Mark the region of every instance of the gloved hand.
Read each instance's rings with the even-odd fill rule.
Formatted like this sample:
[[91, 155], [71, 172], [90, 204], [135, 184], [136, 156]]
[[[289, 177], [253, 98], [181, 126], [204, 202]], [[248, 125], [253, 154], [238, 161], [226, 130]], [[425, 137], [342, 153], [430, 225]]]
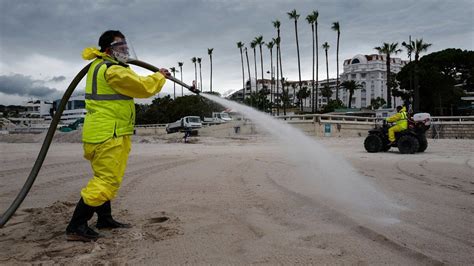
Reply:
[[171, 75], [171, 73], [167, 70], [169, 69], [164, 68], [160, 68], [159, 71], [159, 72], [165, 76], [166, 77], [172, 76]]
[[193, 81], [192, 86], [193, 87], [187, 89], [194, 93], [198, 94], [201, 92], [197, 89], [196, 85], [196, 81]]

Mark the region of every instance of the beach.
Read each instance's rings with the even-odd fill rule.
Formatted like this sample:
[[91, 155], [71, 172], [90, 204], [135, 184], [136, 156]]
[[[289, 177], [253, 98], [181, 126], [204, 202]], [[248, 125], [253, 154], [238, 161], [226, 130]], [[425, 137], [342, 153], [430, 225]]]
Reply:
[[[0, 264], [44, 263], [75, 264], [146, 264], [150, 265], [203, 264], [262, 264], [266, 265], [323, 264], [392, 264], [403, 265], [426, 264], [452, 264], [465, 265], [474, 263], [474, 175], [474, 140], [452, 139], [429, 139], [429, 146], [425, 153], [402, 155], [396, 149], [383, 153], [367, 153], [363, 146], [363, 138], [313, 138], [329, 151], [345, 159], [367, 182], [401, 208], [396, 211], [390, 210], [388, 217], [376, 215], [360, 219], [350, 205], [343, 210], [329, 198], [321, 198], [311, 181], [300, 177], [301, 166], [291, 160], [278, 140], [253, 128], [234, 134], [229, 126], [221, 130], [217, 127], [184, 143], [181, 134], [173, 134], [161, 137], [147, 136], [134, 136], [134, 141], [125, 176], [117, 198], [112, 201], [113, 215], [117, 220], [134, 224], [131, 229], [100, 230], [105, 237], [90, 243], [66, 242], [64, 231], [80, 195], [80, 191], [92, 176], [89, 162], [82, 158], [82, 145], [78, 137], [65, 138], [57, 137], [51, 146], [43, 166], [28, 196], [13, 218], [0, 231]], [[6, 210], [27, 178], [41, 145], [41, 135], [0, 141], [0, 212]], [[334, 199], [345, 192], [334, 188]], [[94, 229], [96, 216], [89, 223]], [[343, 185], [350, 187], [350, 182]]]

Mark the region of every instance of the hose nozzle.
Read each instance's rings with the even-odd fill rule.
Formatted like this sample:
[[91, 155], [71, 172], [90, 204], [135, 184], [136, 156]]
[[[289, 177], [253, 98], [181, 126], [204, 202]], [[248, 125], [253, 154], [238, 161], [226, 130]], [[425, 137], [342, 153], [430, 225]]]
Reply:
[[198, 88], [197, 90], [196, 84], [196, 81], [193, 81], [192, 86], [186, 88], [188, 89], [188, 90], [198, 95], [199, 95], [200, 92]]

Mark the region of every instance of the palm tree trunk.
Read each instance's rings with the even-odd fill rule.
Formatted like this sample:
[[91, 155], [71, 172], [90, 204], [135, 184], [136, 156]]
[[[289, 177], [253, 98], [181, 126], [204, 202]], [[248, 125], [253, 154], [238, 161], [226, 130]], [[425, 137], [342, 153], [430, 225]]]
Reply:
[[255, 88], [256, 88], [255, 92], [258, 92], [258, 84], [257, 79], [258, 81], [257, 70], [256, 54], [256, 50], [255, 48], [253, 49], [254, 55], [254, 60], [255, 76]]
[[261, 80], [262, 84], [262, 88], [263, 86], [264, 78], [263, 63], [263, 55], [262, 50], [262, 46], [261, 44], [259, 45], [260, 51], [261, 67], [261, 74], [262, 82]]
[[414, 75], [414, 103], [413, 105], [414, 113], [416, 113], [420, 111], [420, 101], [419, 86], [419, 82], [418, 63], [418, 59], [416, 55], [415, 56]]
[[[173, 82], [173, 99], [176, 100], [176, 83]], [[175, 78], [175, 71], [173, 71], [173, 78]]]
[[270, 70], [270, 78], [271, 82], [270, 83], [270, 111], [273, 116], [273, 111], [274, 93], [274, 87], [273, 80], [274, 82], [273, 71], [273, 60], [272, 49], [270, 49], [270, 59], [271, 63]]
[[247, 49], [245, 49], [246, 58], [247, 62], [247, 66], [248, 72], [249, 82], [250, 92], [249, 92], [251, 97], [252, 97], [251, 95], [252, 93], [251, 82], [250, 67], [249, 62]]
[[202, 70], [201, 63], [199, 63], [199, 68], [200, 82], [200, 90], [202, 93]]
[[212, 92], [212, 70], [213, 72], [212, 67], [212, 53], [210, 56], [210, 92]]
[[352, 100], [353, 91], [349, 91], [349, 95], [348, 106], [349, 110], [351, 108], [351, 104]]
[[386, 62], [387, 80], [386, 82], [387, 86], [387, 107], [390, 108], [392, 107], [391, 102], [392, 104], [391, 98], [392, 98], [391, 94], [390, 79], [390, 74], [391, 76], [390, 69], [390, 54], [387, 54], [387, 59], [386, 57], [387, 62]]
[[276, 93], [276, 97], [279, 101], [278, 100], [276, 107], [277, 105], [277, 116], [279, 116], [280, 105], [281, 99], [279, 91], [279, 81], [280, 83], [279, 76], [279, 44], [277, 44], [276, 59]]
[[329, 77], [328, 62], [328, 53], [326, 49], [325, 51], [326, 57], [326, 61], [327, 77], [327, 85], [329, 88]]
[[[297, 21], [295, 18], [295, 33], [297, 49], [298, 68], [299, 76], [299, 89], [300, 91], [302, 87], [301, 76], [300, 58], [299, 47], [298, 33], [297, 26]], [[293, 95], [295, 96], [295, 89], [294, 87]], [[301, 106], [301, 111], [302, 109], [302, 104]]]
[[312, 94], [311, 101], [311, 105], [312, 113], [315, 113], [314, 97], [315, 95], [315, 40], [314, 23], [311, 24], [312, 30], [312, 91], [311, 96]]
[[[181, 81], [182, 83], [183, 78], [183, 74], [182, 67], [181, 65], [180, 68]], [[184, 96], [183, 87], [181, 84], [181, 96], [183, 97]]]
[[[195, 71], [195, 80], [197, 83], [197, 67], [196, 63], [194, 63]], [[199, 89], [199, 85], [198, 87], [195, 89]]]
[[[281, 47], [280, 30], [278, 29], [277, 35], [280, 40], [280, 43], [278, 49], [279, 56], [280, 70], [280, 75], [281, 73], [280, 77], [282, 78], [284, 77], [283, 74], [282, 62]], [[284, 88], [283, 84], [282, 87], [283, 88]]]
[[316, 97], [316, 102], [315, 107], [316, 105], [316, 111], [318, 111], [319, 99], [318, 95], [319, 95], [318, 89], [319, 83], [318, 77], [319, 67], [319, 55], [318, 51], [319, 47], [318, 42], [318, 27], [317, 29], [318, 24], [316, 22], [315, 24], [315, 35], [316, 59]]
[[242, 48], [240, 48], [241, 60], [242, 69], [242, 73], [243, 89], [243, 100], [245, 100], [246, 93], [245, 82], [245, 75], [244, 77], [245, 73], [244, 68], [243, 53]]
[[337, 69], [336, 67], [336, 100], [339, 100], [339, 67], [339, 63], [338, 65], [339, 59], [339, 48], [340, 32], [338, 32], [337, 41], [336, 61], [337, 64], [336, 65]]
[[[283, 102], [283, 115], [286, 116], [286, 99], [285, 99], [281, 102]], [[282, 87], [283, 95], [285, 90], [285, 85], [284, 78], [282, 78]], [[289, 91], [289, 88], [288, 89]], [[288, 94], [287, 95], [288, 97]], [[285, 119], [286, 121], [286, 118]]]

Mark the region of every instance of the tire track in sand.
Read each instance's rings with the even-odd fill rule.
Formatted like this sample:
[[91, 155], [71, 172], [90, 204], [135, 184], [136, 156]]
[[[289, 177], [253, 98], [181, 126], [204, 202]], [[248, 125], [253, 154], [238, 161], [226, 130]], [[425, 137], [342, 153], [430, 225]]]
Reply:
[[325, 219], [334, 224], [335, 223], [347, 228], [350, 228], [359, 235], [383, 246], [394, 252], [416, 260], [418, 262], [422, 264], [433, 265], [445, 265], [442, 261], [438, 260], [427, 255], [422, 252], [409, 247], [404, 244], [392, 239], [385, 235], [365, 226], [361, 225], [346, 215], [330, 207], [323, 205], [308, 197], [288, 189], [276, 183], [273, 179], [269, 178], [269, 182], [276, 188], [282, 192], [287, 194], [289, 198], [291, 198], [295, 201], [300, 202], [301, 205], [317, 205], [319, 209], [325, 211], [319, 214], [322, 216], [331, 215]]
[[403, 163], [408, 161], [408, 159], [402, 159], [396, 162], [395, 164], [395, 168], [401, 173], [406, 176], [417, 180], [428, 186], [435, 185], [439, 187], [445, 188], [470, 195], [472, 195], [472, 191], [465, 190], [465, 189], [459, 186], [450, 184], [446, 184], [442, 182], [440, 182], [431, 178], [427, 177], [430, 174], [436, 174], [432, 172], [425, 169], [422, 165], [423, 163], [427, 163], [425, 162], [431, 159], [429, 158], [428, 158], [417, 164], [420, 166], [416, 169], [422, 169], [425, 173], [428, 172], [428, 174], [422, 174], [414, 173], [408, 170], [405, 169], [408, 167], [403, 167], [402, 165]]
[[[54, 179], [49, 181], [42, 182], [38, 182], [38, 176], [36, 182], [33, 186], [29, 193], [33, 195], [40, 192], [44, 189], [52, 189], [56, 187], [61, 186], [70, 182], [70, 181], [83, 179], [92, 177], [90, 171], [85, 171], [79, 174], [68, 175], [64, 177]], [[23, 185], [17, 188], [0, 194], [0, 197], [13, 197], [17, 195]], [[144, 165], [148, 165], [152, 162], [155, 162], [156, 160], [149, 159], [151, 160], [141, 161], [136, 162], [133, 164], [139, 166]], [[67, 168], [63, 169], [64, 168], [60, 168], [55, 172], [61, 172], [61, 173], [65, 172]], [[132, 174], [137, 171], [140, 171], [140, 168], [134, 171], [129, 171], [125, 174]], [[67, 166], [69, 164], [55, 164], [55, 168], [59, 167], [59, 165], [63, 166]], [[84, 160], [83, 164], [84, 163], [88, 164], [88, 162]], [[41, 174], [41, 170], [40, 172], [39, 176]], [[69, 173], [71, 172], [66, 172]]]
[[[160, 171], [164, 171], [170, 169], [180, 166], [180, 167], [187, 164], [198, 161], [200, 159], [196, 159], [176, 160], [174, 159], [173, 161], [160, 164], [151, 164], [147, 163], [148, 167], [136, 169], [126, 172], [127, 180], [121, 187], [121, 191], [119, 196], [120, 198], [128, 194], [136, 189], [140, 184], [144, 182], [146, 177], [148, 177], [152, 174], [156, 174], [156, 172]], [[153, 162], [156, 163], [156, 159], [149, 162]]]

